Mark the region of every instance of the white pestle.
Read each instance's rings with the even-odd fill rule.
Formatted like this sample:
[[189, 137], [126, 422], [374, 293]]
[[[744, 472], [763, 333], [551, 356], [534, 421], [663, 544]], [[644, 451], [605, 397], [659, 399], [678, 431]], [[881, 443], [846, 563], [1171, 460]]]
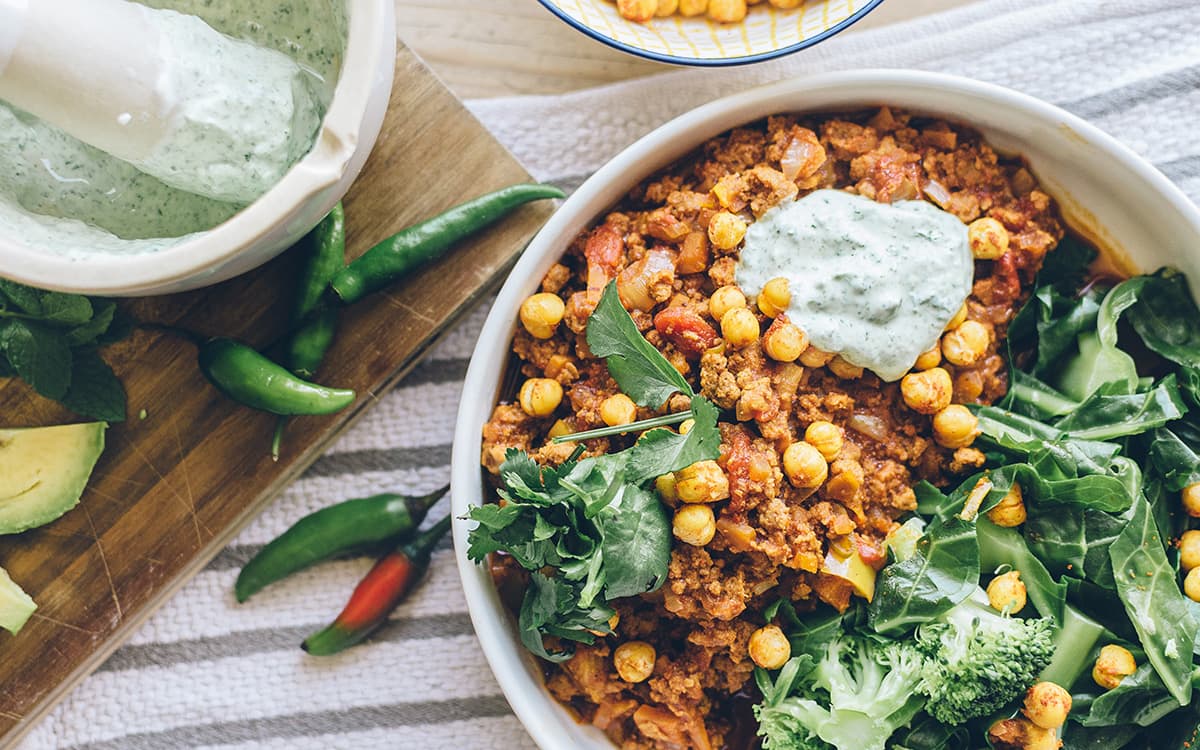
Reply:
[[286, 55], [220, 34], [196, 17], [146, 7], [126, 0], [0, 0], [0, 98], [87, 143], [130, 163], [173, 187], [226, 202], [247, 203], [265, 193], [310, 149], [322, 115], [314, 78]]

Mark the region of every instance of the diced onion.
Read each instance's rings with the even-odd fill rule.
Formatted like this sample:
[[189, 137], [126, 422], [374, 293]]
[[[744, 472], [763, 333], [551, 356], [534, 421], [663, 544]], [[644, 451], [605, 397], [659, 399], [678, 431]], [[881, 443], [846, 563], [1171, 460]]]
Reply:
[[949, 205], [951, 198], [949, 191], [942, 185], [934, 180], [928, 180], [924, 188], [925, 194], [935, 203], [944, 209]]
[[877, 441], [882, 442], [886, 439], [888, 431], [885, 422], [880, 418], [871, 414], [856, 413], [847, 420], [847, 426], [853, 430], [869, 437]]

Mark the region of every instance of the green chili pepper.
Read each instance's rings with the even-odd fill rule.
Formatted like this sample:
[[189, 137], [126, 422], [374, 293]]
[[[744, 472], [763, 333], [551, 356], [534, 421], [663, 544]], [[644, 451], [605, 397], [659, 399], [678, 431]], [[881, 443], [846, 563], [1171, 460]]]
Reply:
[[310, 654], [320, 656], [335, 654], [360, 642], [386, 621], [388, 615], [412, 589], [428, 568], [432, 550], [452, 524], [449, 515], [411, 542], [400, 546], [379, 560], [357, 586], [345, 607], [332, 624], [308, 637], [301, 647]]
[[317, 511], [302, 518], [281, 535], [269, 543], [242, 568], [235, 585], [235, 596], [241, 603], [265, 587], [313, 564], [355, 551], [360, 551], [384, 543], [394, 544], [411, 536], [429, 511], [448, 491], [448, 485], [426, 496], [411, 497], [388, 493], [346, 501]]
[[218, 337], [201, 344], [199, 348], [199, 367], [209, 381], [231, 399], [247, 406], [279, 415], [317, 415], [337, 412], [352, 404], [356, 396], [353, 390], [328, 388], [303, 380], [250, 347], [228, 338]]
[[556, 186], [541, 184], [518, 184], [480, 197], [451, 209], [438, 216], [408, 228], [376, 245], [336, 274], [330, 286], [343, 304], [352, 304], [370, 293], [388, 285], [419, 265], [436, 259], [454, 243], [494, 223], [525, 203], [537, 200], [566, 197]]
[[[314, 376], [334, 339], [338, 320], [337, 310], [326, 305], [326, 295], [329, 283], [345, 262], [345, 216], [343, 204], [339, 202], [325, 218], [301, 241], [299, 250], [304, 251], [291, 318], [294, 328], [286, 343], [286, 361], [289, 369], [299, 377], [310, 378]], [[288, 419], [282, 416], [277, 421], [272, 443], [272, 456], [278, 461], [284, 432]]]

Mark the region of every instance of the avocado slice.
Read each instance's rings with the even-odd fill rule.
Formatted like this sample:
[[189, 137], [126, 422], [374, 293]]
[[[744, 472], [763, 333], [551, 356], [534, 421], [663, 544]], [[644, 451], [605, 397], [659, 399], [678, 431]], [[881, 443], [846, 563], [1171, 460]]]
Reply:
[[36, 604], [10, 577], [4, 568], [0, 567], [0, 628], [6, 629], [14, 635], [18, 633], [36, 609]]
[[0, 535], [17, 533], [52, 522], [77, 505], [94, 467], [103, 450], [106, 422], [49, 427], [0, 430]]

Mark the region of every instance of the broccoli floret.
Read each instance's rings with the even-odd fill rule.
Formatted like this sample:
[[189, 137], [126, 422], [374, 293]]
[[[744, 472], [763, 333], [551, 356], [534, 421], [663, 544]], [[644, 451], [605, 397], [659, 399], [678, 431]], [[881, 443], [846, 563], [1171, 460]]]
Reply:
[[887, 741], [896, 730], [908, 724], [923, 705], [925, 699], [915, 691], [921, 680], [923, 659], [912, 645], [843, 634], [828, 644], [821, 659], [798, 681], [799, 689], [795, 694], [766, 701], [755, 709], [765, 750], [883, 750]]
[[1034, 682], [1053, 657], [1053, 622], [1050, 618], [1032, 619], [1013, 618], [990, 607], [985, 593], [979, 589], [935, 621], [918, 628], [916, 645], [926, 658], [920, 690], [928, 697], [926, 709], [936, 720], [951, 725], [960, 725], [974, 718], [991, 714], [1018, 697]]

